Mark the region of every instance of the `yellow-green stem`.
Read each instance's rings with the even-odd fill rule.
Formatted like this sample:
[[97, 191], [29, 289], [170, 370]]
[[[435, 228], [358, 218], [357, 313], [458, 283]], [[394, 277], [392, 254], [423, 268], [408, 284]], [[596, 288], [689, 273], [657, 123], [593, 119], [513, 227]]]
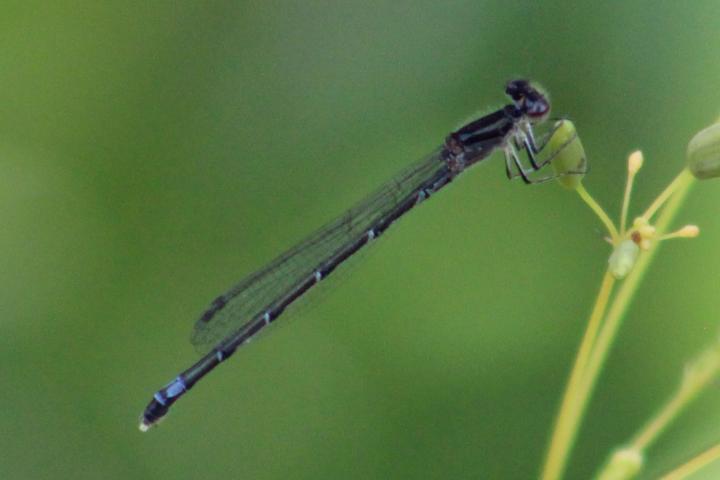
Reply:
[[634, 478], [637, 474], [642, 469], [646, 452], [649, 447], [689, 403], [715, 379], [720, 371], [720, 344], [716, 343], [702, 352], [685, 366], [682, 378], [676, 391], [659, 411], [634, 437], [630, 444], [616, 450], [610, 457], [605, 465], [596, 478], [600, 480], [612, 479], [616, 480]]
[[615, 280], [610, 273], [606, 271], [599, 291], [585, 332], [579, 348], [563, 398], [553, 433], [546, 461], [541, 478], [545, 480], [553, 480], [559, 478], [566, 462], [569, 451], [568, 446], [572, 444], [577, 430], [574, 426], [576, 420], [577, 407], [576, 403], [577, 397], [576, 391], [584, 372], [601, 323]]
[[717, 344], [705, 350], [699, 355], [686, 365], [682, 379], [674, 395], [635, 437], [631, 443], [631, 447], [640, 451], [646, 450], [650, 445], [679, 413], [686, 406], [717, 377], [720, 367], [720, 350]]
[[688, 169], [683, 169], [680, 173], [666, 188], [655, 200], [651, 205], [644, 213], [642, 217], [649, 221], [653, 215], [657, 212], [673, 193], [678, 188], [685, 182], [689, 181], [689, 178], [694, 178]]
[[[658, 250], [658, 242], [653, 242], [649, 250], [640, 256], [634, 268], [624, 281], [612, 302], [592, 353], [582, 382], [579, 388], [580, 405], [579, 419], [581, 418], [591, 396], [598, 377], [613, 341], [620, 326], [624, 315], [647, 269]], [[692, 183], [693, 177], [685, 171], [673, 181], [675, 194], [659, 217], [656, 226], [658, 232], [666, 231], [670, 222], [679, 208]]]
[[629, 172], [627, 179], [626, 184], [621, 212], [620, 223], [619, 227], [621, 236], [625, 234], [627, 225], [627, 219], [630, 200], [631, 193], [635, 176], [635, 172]]
[[[623, 283], [612, 302], [605, 320], [593, 346], [586, 367], [580, 374], [580, 378], [571, 393], [566, 391], [566, 395], [572, 395], [574, 399], [561, 407], [569, 410], [560, 412], [551, 443], [551, 447], [543, 474], [543, 480], [556, 480], [562, 477], [567, 460], [582, 419], [603, 364], [620, 325], [623, 316], [657, 250], [658, 242], [653, 242], [649, 250], [640, 256], [635, 266]], [[658, 219], [656, 226], [658, 232], [664, 232], [680, 206], [692, 183], [694, 177], [685, 169], [664, 192], [675, 193]], [[666, 201], [657, 202], [658, 208]]]
[[644, 451], [658, 436], [678, 414], [683, 407], [687, 405], [698, 392], [689, 390], [681, 387], [672, 398], [641, 432], [638, 433], [631, 443], [632, 447], [640, 451]]
[[680, 466], [663, 476], [660, 480], [683, 480], [707, 465], [719, 459], [720, 459], [720, 444], [717, 444], [703, 452], [686, 463]]
[[609, 232], [612, 242], [615, 246], [619, 238], [619, 233], [607, 214], [602, 208], [587, 191], [581, 182], [576, 189], [582, 200], [593, 210], [603, 223]]

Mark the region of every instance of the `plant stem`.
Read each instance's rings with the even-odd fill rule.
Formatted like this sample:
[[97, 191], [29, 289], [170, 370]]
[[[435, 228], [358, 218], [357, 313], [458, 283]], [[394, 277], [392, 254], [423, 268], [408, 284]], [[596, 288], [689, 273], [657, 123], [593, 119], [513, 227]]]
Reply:
[[604, 224], [610, 235], [613, 245], [617, 243], [619, 236], [618, 231], [606, 213], [602, 208], [587, 191], [581, 182], [576, 189], [582, 200], [591, 208]]
[[686, 365], [682, 380], [675, 393], [660, 411], [634, 438], [630, 447], [641, 451], [646, 450], [649, 446], [678, 414], [686, 406], [715, 379], [720, 371], [720, 349], [717, 344], [707, 349]]
[[[585, 368], [579, 369], [579, 379], [573, 382], [572, 376], [567, 388], [552, 438], [549, 452], [542, 476], [542, 480], [556, 480], [562, 477], [569, 454], [602, 367], [626, 311], [649, 265], [657, 252], [658, 242], [652, 242], [648, 251], [641, 255], [633, 269], [625, 280], [611, 304], [605, 319], [595, 341], [591, 345], [591, 351]], [[662, 201], [654, 201], [655, 209], [660, 208], [671, 194], [675, 192], [658, 219], [656, 226], [658, 232], [664, 233], [688, 192], [694, 177], [685, 169], [668, 187], [658, 199], [665, 197]], [[586, 196], [591, 198], [584, 189], [577, 189], [584, 201]], [[613, 225], [612, 229], [608, 228], [612, 235], [618, 235]], [[594, 321], [591, 314], [590, 325]], [[601, 300], [599, 295], [596, 306]], [[592, 204], [586, 201], [592, 208]]]
[[662, 477], [661, 480], [683, 480], [705, 466], [719, 459], [720, 459], [720, 444], [717, 444], [706, 450], [689, 461], [673, 470]]
[[626, 185], [624, 193], [619, 227], [621, 236], [625, 234], [627, 226], [627, 219], [631, 193], [633, 186], [635, 176], [635, 172], [629, 172], [627, 178]]
[[632, 447], [640, 451], [644, 451], [659, 435], [679, 413], [681, 409], [689, 403], [698, 391], [690, 391], [681, 387], [672, 398], [652, 420], [648, 424], [642, 431], [638, 433], [631, 443]]
[[675, 392], [659, 411], [634, 437], [630, 444], [616, 450], [596, 477], [598, 479], [612, 479], [616, 480], [634, 478], [643, 466], [647, 450], [650, 446], [685, 407], [715, 379], [720, 371], [720, 344], [717, 343], [703, 351], [686, 365], [679, 385]]
[[690, 178], [693, 178], [691, 173], [687, 169], [683, 169], [680, 173], [666, 188], [655, 200], [642, 216], [644, 218], [649, 222], [651, 218], [657, 211], [668, 199], [676, 189], [686, 182], [688, 182]]
[[606, 271], [599, 291], [570, 376], [563, 398], [553, 433], [545, 465], [541, 477], [545, 480], [554, 480], [560, 477], [566, 463], [569, 452], [569, 446], [573, 444], [578, 429], [574, 427], [578, 420], [577, 390], [586, 368], [590, 353], [595, 342], [602, 318], [605, 312], [607, 305], [615, 280], [610, 273]]

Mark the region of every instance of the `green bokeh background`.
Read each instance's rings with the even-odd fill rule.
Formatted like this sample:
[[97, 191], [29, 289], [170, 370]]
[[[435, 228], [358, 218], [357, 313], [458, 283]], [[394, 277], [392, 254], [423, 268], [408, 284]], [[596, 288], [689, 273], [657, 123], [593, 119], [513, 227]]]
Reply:
[[[238, 354], [179, 402], [163, 425], [144, 435], [137, 431], [137, 419], [152, 393], [198, 357], [187, 340], [195, 317], [221, 291], [339, 213], [442, 140], [445, 134], [470, 116], [503, 103], [502, 85], [518, 74], [541, 81], [552, 94], [554, 113], [574, 119], [592, 163], [585, 185], [610, 212], [619, 212], [627, 153], [640, 147], [647, 157], [634, 194], [632, 212], [639, 213], [681, 169], [688, 140], [720, 114], [720, 2], [711, 0], [687, 2], [489, 2], [3, 2], [0, 30], [0, 477], [5, 479], [220, 478], [276, 479], [425, 478], [534, 478], [538, 474], [560, 396], [609, 252], [599, 222], [575, 195], [552, 184], [530, 187], [506, 180], [500, 157], [476, 168], [398, 224], [365, 256], [274, 332]], [[588, 478], [612, 448], [627, 440], [674, 390], [685, 362], [719, 336], [720, 182], [698, 183], [675, 222], [700, 224], [700, 238], [666, 244], [639, 291], [605, 369], [569, 465], [568, 478]], [[651, 449], [646, 478], [650, 478], [720, 439], [720, 390], [712, 386]], [[692, 478], [720, 476], [720, 466]]]

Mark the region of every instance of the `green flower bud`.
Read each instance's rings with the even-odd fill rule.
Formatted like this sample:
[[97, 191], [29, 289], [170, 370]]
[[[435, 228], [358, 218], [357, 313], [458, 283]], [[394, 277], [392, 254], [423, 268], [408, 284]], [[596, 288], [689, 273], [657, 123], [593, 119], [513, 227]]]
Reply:
[[623, 448], [615, 451], [598, 476], [596, 480], [623, 480], [635, 478], [642, 468], [644, 463], [644, 457], [643, 452], [632, 448]]
[[687, 154], [687, 166], [690, 171], [696, 178], [701, 179], [713, 178], [720, 176], [720, 122], [702, 130], [694, 136], [688, 145]]
[[635, 264], [640, 250], [639, 246], [633, 241], [627, 238], [618, 244], [610, 256], [608, 261], [610, 273], [617, 279], [622, 279], [629, 273]]
[[561, 120], [555, 123], [555, 129], [545, 148], [552, 153], [553, 157], [551, 161], [552, 168], [557, 176], [557, 181], [566, 188], [574, 190], [579, 186], [587, 170], [587, 162], [584, 149], [573, 123], [568, 120]]

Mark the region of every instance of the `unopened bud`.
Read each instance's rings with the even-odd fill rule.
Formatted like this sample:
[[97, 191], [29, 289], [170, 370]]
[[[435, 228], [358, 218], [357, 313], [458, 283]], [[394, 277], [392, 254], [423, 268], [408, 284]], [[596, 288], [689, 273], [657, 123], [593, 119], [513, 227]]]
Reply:
[[574, 190], [579, 186], [587, 170], [587, 162], [584, 149], [573, 123], [568, 120], [560, 120], [555, 125], [555, 129], [546, 147], [554, 156], [551, 162], [552, 167], [557, 177], [557, 181], [566, 188]]
[[609, 272], [617, 279], [622, 279], [631, 271], [636, 262], [640, 249], [637, 243], [630, 239], [626, 239], [619, 243], [615, 248], [609, 258], [608, 263]]
[[690, 171], [696, 178], [701, 179], [713, 178], [720, 176], [720, 122], [702, 130], [694, 136], [688, 145], [687, 154], [687, 166]]
[[693, 238], [698, 236], [700, 231], [698, 226], [694, 225], [687, 225], [674, 232], [667, 234], [662, 237], [663, 240], [667, 239], [676, 238]]
[[595, 478], [598, 480], [619, 480], [635, 478], [642, 469], [644, 462], [644, 455], [642, 451], [631, 447], [627, 448], [622, 448], [614, 452], [600, 473]]
[[699, 236], [699, 227], [696, 225], [687, 225], [676, 232], [677, 237], [692, 238]]
[[628, 159], [628, 170], [631, 175], [633, 175], [637, 173], [643, 165], [644, 159], [643, 155], [641, 151], [638, 150], [632, 153], [631, 153]]

